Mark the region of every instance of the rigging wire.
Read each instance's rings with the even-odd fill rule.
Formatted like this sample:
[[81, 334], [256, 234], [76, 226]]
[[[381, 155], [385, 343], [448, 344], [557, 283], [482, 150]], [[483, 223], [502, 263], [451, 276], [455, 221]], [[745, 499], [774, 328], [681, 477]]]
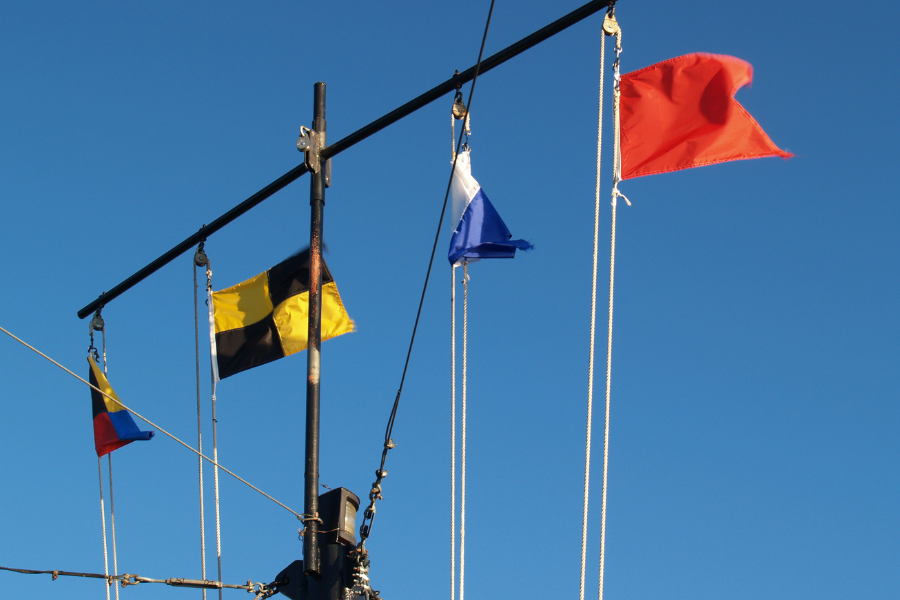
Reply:
[[[437, 247], [449, 197], [454, 173], [456, 168], [456, 157], [453, 164], [445, 195], [423, 287], [399, 387], [387, 424], [383, 449], [380, 465], [376, 473], [376, 479], [369, 494], [370, 504], [365, 510], [360, 528], [360, 540], [358, 547], [362, 549], [370, 533], [375, 514], [375, 503], [377, 499], [382, 499], [381, 490], [381, 483], [387, 474], [384, 467], [388, 451], [396, 446], [391, 437], [393, 427], [412, 351]], [[466, 107], [466, 119], [471, 109], [471, 105], [481, 65], [483, 53], [494, 7], [495, 0], [491, 0], [489, 11]], [[465, 131], [463, 127], [455, 151], [458, 154]]]
[[579, 599], [584, 600], [587, 544], [591, 447], [592, 437], [592, 407], [593, 403], [595, 336], [599, 233], [601, 165], [604, 77], [606, 35], [601, 35], [600, 54], [597, 144], [596, 163], [593, 253], [591, 306], [587, 408], [583, 506]]
[[144, 583], [161, 583], [176, 587], [186, 587], [206, 589], [240, 589], [257, 594], [256, 599], [272, 597], [277, 591], [278, 584], [283, 586], [283, 582], [275, 582], [267, 584], [257, 582], [253, 584], [250, 579], [246, 584], [227, 584], [221, 581], [199, 580], [180, 578], [154, 579], [135, 574], [109, 575], [94, 573], [74, 572], [58, 570], [38, 570], [4, 567], [0, 566], [0, 570], [25, 574], [37, 575], [44, 574], [51, 575], [54, 582], [59, 576], [64, 576], [105, 579], [110, 587], [115, 581], [119, 581], [122, 587]]
[[113, 402], [120, 406], [173, 440], [201, 457], [216, 467], [220, 469], [280, 506], [302, 520], [304, 515], [295, 511], [230, 470], [202, 454], [188, 444], [127, 406], [119, 400], [107, 394], [58, 362], [16, 336], [1, 326], [0, 331], [12, 338], [52, 363]]

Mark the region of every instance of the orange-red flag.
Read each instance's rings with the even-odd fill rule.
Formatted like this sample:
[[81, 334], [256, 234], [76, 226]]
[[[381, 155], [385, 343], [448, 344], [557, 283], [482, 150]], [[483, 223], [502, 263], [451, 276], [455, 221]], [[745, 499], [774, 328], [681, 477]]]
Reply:
[[729, 161], [774, 156], [789, 158], [793, 155], [778, 148], [753, 118], [733, 97], [737, 90], [752, 81], [752, 67], [748, 62], [729, 56], [697, 53], [670, 59], [621, 76], [620, 116], [622, 164], [621, 179], [625, 179]]

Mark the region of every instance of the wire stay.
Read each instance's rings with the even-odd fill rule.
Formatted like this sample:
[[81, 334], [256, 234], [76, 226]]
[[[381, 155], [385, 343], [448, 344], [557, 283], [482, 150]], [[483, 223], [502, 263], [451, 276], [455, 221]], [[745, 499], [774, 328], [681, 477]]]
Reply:
[[[466, 127], [462, 127], [454, 155], [454, 159], [443, 202], [442, 208], [417, 312], [398, 391], [388, 420], [380, 466], [376, 471], [376, 480], [373, 484], [369, 495], [370, 503], [363, 513], [363, 518], [360, 528], [360, 540], [358, 547], [362, 549], [370, 533], [375, 514], [375, 501], [382, 498], [381, 491], [381, 483], [387, 474], [384, 467], [388, 451], [396, 446], [391, 436], [402, 391], [405, 380], [428, 285], [449, 197], [456, 167], [459, 150], [466, 132]], [[484, 48], [490, 24], [494, 4], [492, 0], [488, 15], [476, 65], [473, 67], [474, 71], [468, 101], [466, 105], [464, 123], [466, 122], [470, 111], [475, 88], [481, 65]]]
[[262, 583], [252, 583], [252, 580], [248, 580], [247, 584], [227, 584], [221, 581], [203, 580], [197, 580], [182, 578], [155, 579], [134, 574], [108, 575], [93, 573], [74, 572], [58, 570], [38, 570], [4, 567], [0, 566], [0, 570], [25, 574], [37, 575], [44, 574], [51, 575], [54, 581], [61, 576], [65, 576], [104, 579], [111, 585], [118, 580], [122, 587], [144, 583], [160, 583], [176, 587], [184, 587], [202, 589], [240, 589], [257, 594], [256, 599], [272, 597], [277, 591], [278, 582], [266, 584]]
[[120, 406], [162, 433], [215, 466], [277, 504], [301, 520], [305, 516], [295, 511], [223, 466], [199, 452], [191, 446], [124, 404], [120, 399], [113, 398], [72, 371], [2, 327], [0, 327], [0, 331], [17, 341], [68, 373], [89, 387]]

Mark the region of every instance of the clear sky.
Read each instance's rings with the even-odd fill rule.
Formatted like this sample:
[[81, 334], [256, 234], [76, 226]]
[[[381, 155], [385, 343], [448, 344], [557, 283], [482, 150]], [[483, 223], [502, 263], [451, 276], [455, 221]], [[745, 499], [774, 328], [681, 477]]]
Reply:
[[[745, 161], [626, 181], [618, 222], [606, 578], [606, 598], [887, 599], [900, 595], [900, 449], [897, 197], [897, 7], [887, 2], [669, 3], [622, 0], [616, 12], [624, 32], [623, 73], [692, 51], [731, 54], [753, 63], [755, 82], [736, 97], [792, 158]], [[326, 81], [329, 141], [338, 139], [475, 63], [489, 2], [241, 2], [67, 3], [38, 1], [0, 5], [0, 203], [2, 207], [0, 324], [85, 377], [88, 326], [77, 310], [302, 160], [295, 147], [299, 125], [311, 125], [313, 83]], [[578, 598], [589, 327], [600, 31], [600, 13], [479, 79], [472, 108], [473, 171], [513, 233], [536, 247], [511, 261], [483, 261], [470, 267], [466, 598]], [[335, 158], [325, 211], [326, 258], [358, 331], [323, 344], [321, 482], [366, 496], [379, 462], [384, 426], [396, 392], [450, 168], [450, 95]], [[0, 366], [0, 567], [103, 572], [97, 472], [87, 387], [3, 335]], [[449, 223], [445, 225], [395, 429], [384, 494], [369, 542], [373, 585], [389, 600], [450, 597]], [[124, 402], [193, 445], [197, 442], [194, 326], [190, 252], [105, 308], [110, 381]], [[162, 434], [114, 453], [119, 571], [155, 578], [200, 577], [197, 457]], [[305, 353], [228, 378], [218, 388], [220, 462], [300, 513], [302, 509]], [[308, 180], [304, 177], [208, 241], [215, 289], [231, 286], [269, 268], [308, 243]], [[268, 581], [301, 554], [296, 517], [225, 475], [221, 481], [223, 577], [226, 582]], [[599, 544], [611, 146], [606, 135], [602, 178], [598, 347], [587, 597], [596, 597]], [[581, 0], [500, 2], [496, 6], [485, 53], [491, 54], [581, 5]], [[39, 598], [105, 598], [99, 581], [0, 572], [4, 594]], [[197, 598], [201, 592], [146, 584], [122, 591], [127, 598]], [[212, 471], [206, 466], [207, 576], [215, 578]], [[201, 338], [204, 450], [211, 450], [207, 338]], [[607, 96], [604, 133], [612, 130]]]

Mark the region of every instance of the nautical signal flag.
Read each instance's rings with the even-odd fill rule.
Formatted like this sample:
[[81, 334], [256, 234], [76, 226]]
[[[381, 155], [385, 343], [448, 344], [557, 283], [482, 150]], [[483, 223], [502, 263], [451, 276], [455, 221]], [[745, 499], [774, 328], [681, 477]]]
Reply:
[[486, 258], [513, 258], [517, 249], [529, 250], [533, 245], [523, 240], [511, 240], [511, 234], [504, 222], [478, 183], [471, 175], [470, 148], [465, 148], [458, 155], [451, 183], [452, 205], [452, 222], [455, 226], [451, 239], [448, 257], [450, 264], [454, 266]]
[[778, 148], [753, 118], [734, 98], [736, 90], [752, 82], [752, 66], [747, 62], [731, 56], [697, 53], [670, 59], [624, 75], [620, 82], [621, 180], [734, 160], [778, 156], [787, 159], [794, 155]]
[[[287, 259], [265, 272], [239, 284], [211, 294], [211, 317], [213, 333], [214, 362], [218, 370], [218, 377], [223, 379], [236, 373], [261, 365], [306, 349], [308, 341], [308, 321], [310, 254], [308, 249]], [[330, 271], [323, 259], [322, 264], [322, 341], [353, 331], [354, 324], [347, 314]]]
[[98, 458], [134, 441], [151, 439], [154, 435], [154, 431], [142, 431], [138, 429], [131, 415], [120, 402], [116, 394], [102, 371], [90, 355], [88, 361], [90, 365], [89, 381], [91, 385], [101, 390], [102, 394], [95, 389], [91, 388], [94, 435], [95, 446]]

